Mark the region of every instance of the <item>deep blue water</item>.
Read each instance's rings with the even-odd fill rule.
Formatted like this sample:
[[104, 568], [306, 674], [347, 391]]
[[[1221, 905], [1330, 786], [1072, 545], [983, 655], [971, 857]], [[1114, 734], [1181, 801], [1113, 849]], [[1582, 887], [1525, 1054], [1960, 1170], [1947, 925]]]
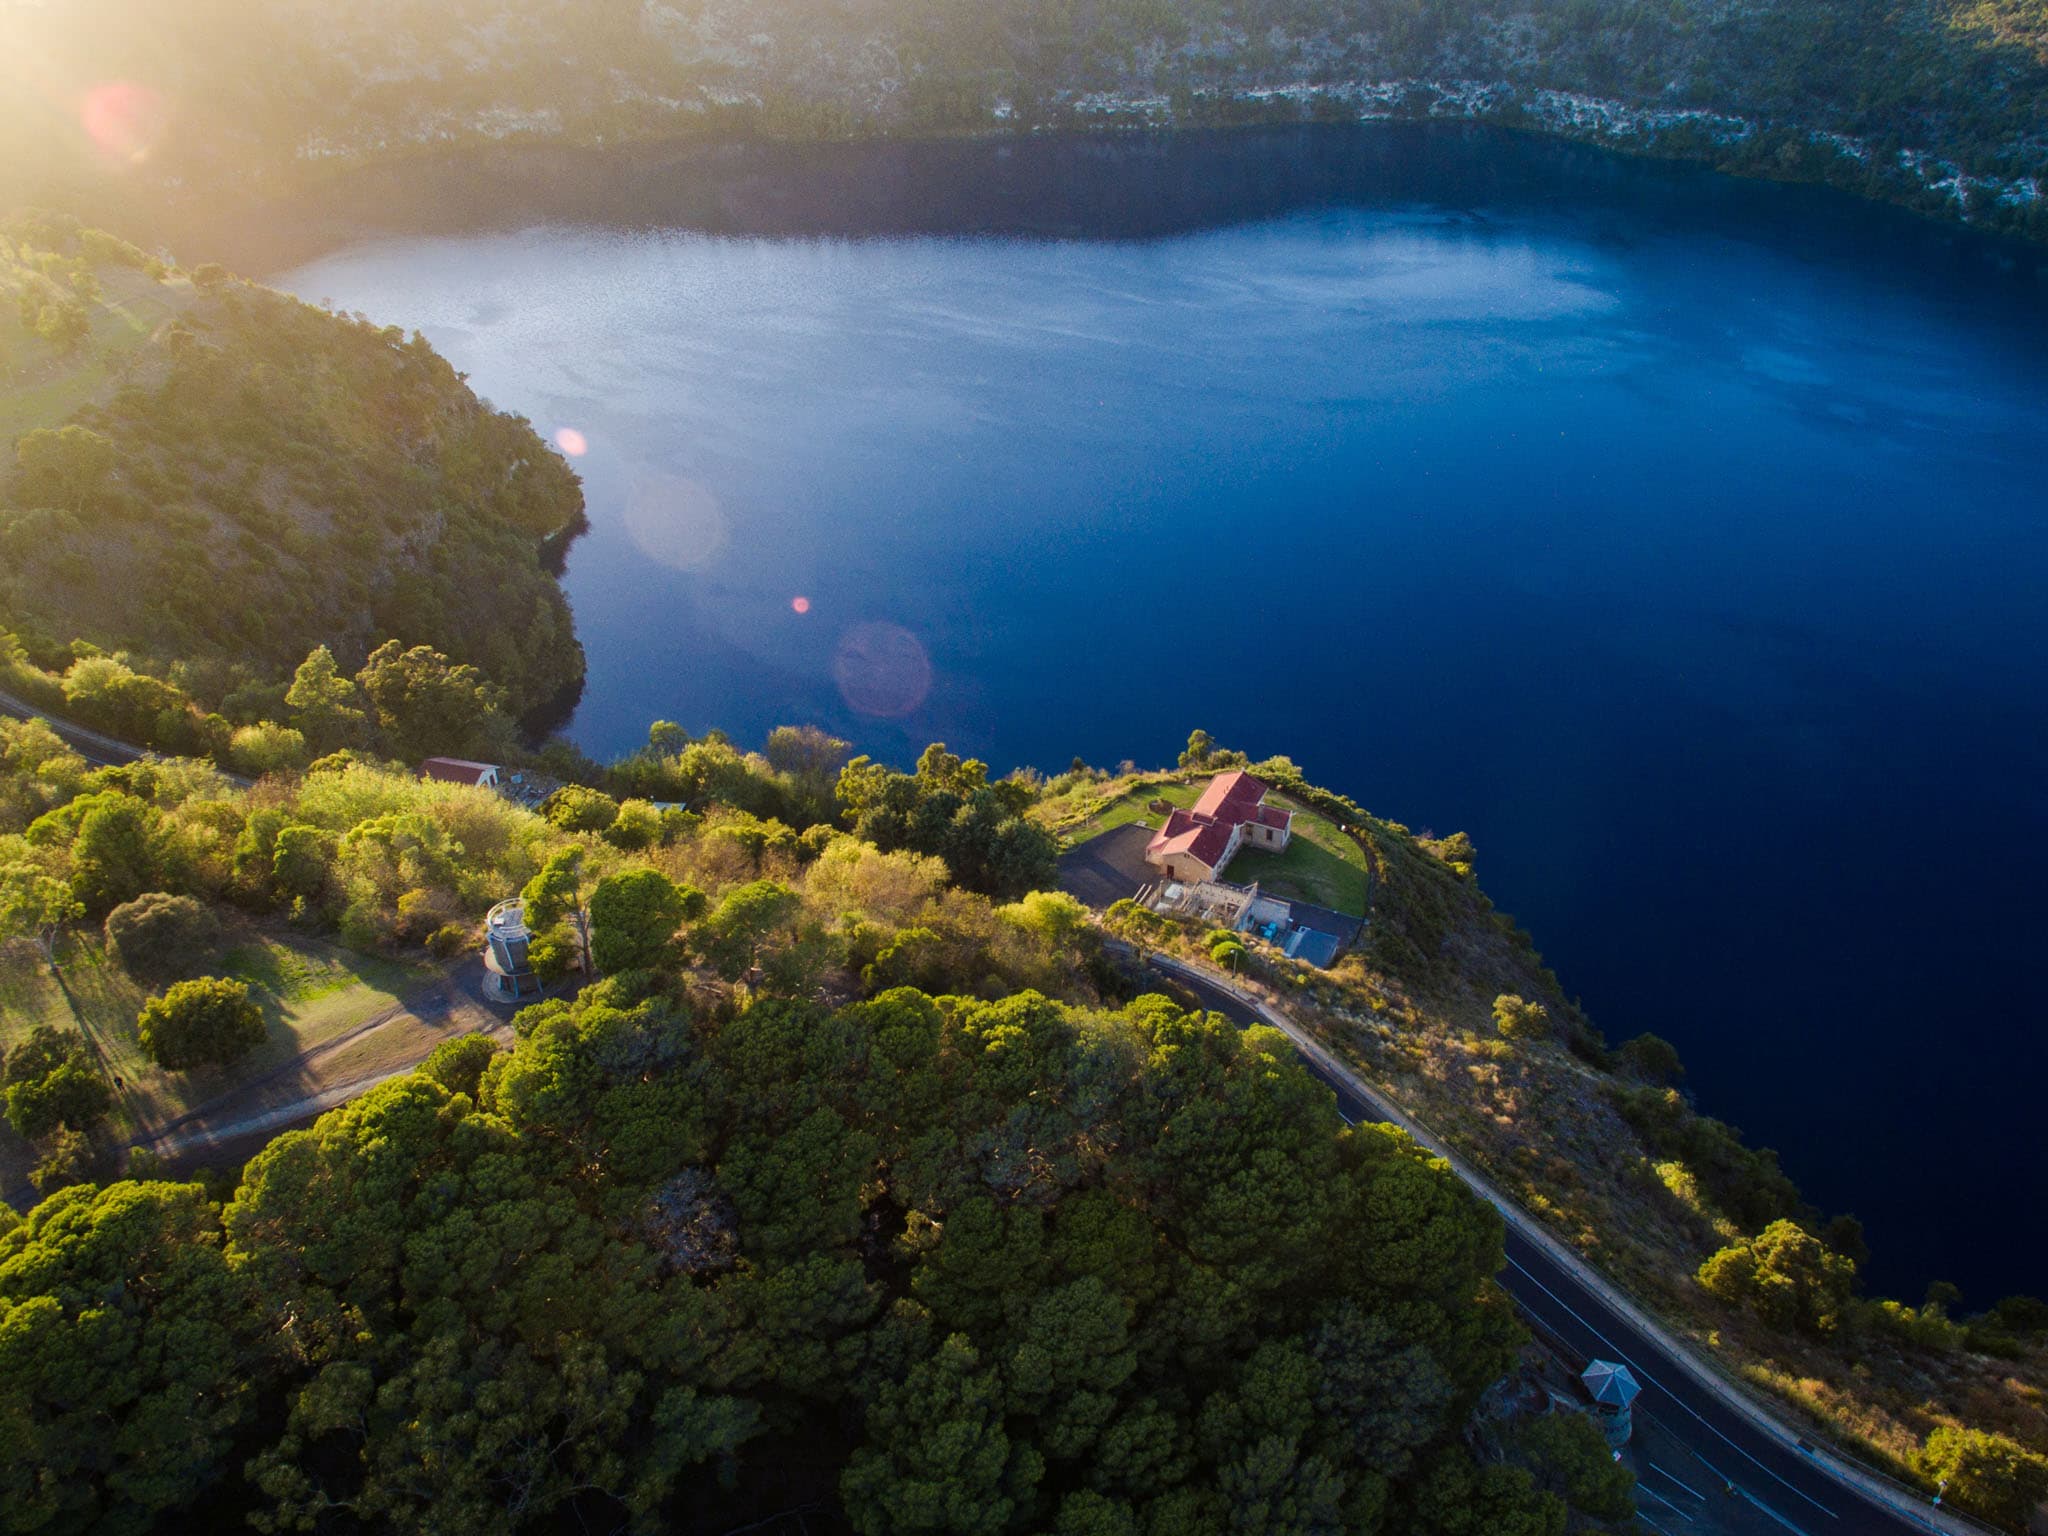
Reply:
[[1258, 756], [1280, 751], [1387, 817], [1476, 839], [1482, 877], [1614, 1040], [1650, 1028], [1678, 1043], [1702, 1105], [1776, 1148], [1811, 1199], [1869, 1223], [1877, 1285], [1914, 1296], [1930, 1275], [1958, 1280], [1971, 1302], [2046, 1287], [2042, 868], [2048, 849], [2048, 295], [2039, 258], [1814, 190], [1761, 186], [1492, 134], [1369, 127], [1240, 135], [545, 159], [423, 171], [326, 210], [337, 249], [282, 278], [298, 293], [423, 331], [495, 403], [580, 434], [593, 530], [573, 548], [566, 577], [591, 669], [572, 735], [600, 756], [631, 749], [657, 716], [755, 741], [775, 723], [815, 720], [897, 761], [933, 738], [1007, 766], [1170, 761], [1195, 725]]

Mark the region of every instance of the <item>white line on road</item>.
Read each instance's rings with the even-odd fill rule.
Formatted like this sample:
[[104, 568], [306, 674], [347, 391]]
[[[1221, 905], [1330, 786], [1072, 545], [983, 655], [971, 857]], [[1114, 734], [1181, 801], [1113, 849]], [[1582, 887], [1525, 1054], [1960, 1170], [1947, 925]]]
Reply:
[[1651, 1497], [1689, 1523], [1695, 1522], [1693, 1516], [1659, 1493], [1638, 1481], [1636, 1491]]
[[1803, 1529], [1764, 1503], [1746, 1490], [1738, 1486], [1735, 1491], [1737, 1495], [1797, 1536], [1809, 1536]]
[[1645, 1458], [1645, 1464], [1650, 1470], [1655, 1471], [1675, 1484], [1697, 1499], [1705, 1502], [1705, 1496], [1694, 1489], [1670, 1472]]

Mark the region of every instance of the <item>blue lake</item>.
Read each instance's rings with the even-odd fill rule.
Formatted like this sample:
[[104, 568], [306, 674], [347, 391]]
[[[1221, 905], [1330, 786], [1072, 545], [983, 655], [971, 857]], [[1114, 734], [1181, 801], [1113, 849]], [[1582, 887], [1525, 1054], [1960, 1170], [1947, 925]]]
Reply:
[[1776, 1148], [1812, 1200], [1867, 1220], [1879, 1286], [1912, 1294], [1937, 1274], [1978, 1302], [2046, 1284], [2048, 1038], [2038, 985], [2048, 827], [2048, 298], [2041, 258], [1813, 190], [1770, 187], [1471, 130], [1367, 127], [1182, 137], [499, 160], [406, 172], [323, 208], [325, 253], [279, 277], [298, 294], [423, 331], [492, 400], [578, 447], [593, 520], [566, 572], [591, 675], [570, 734], [599, 756], [630, 750], [657, 716], [756, 742], [773, 724], [815, 720], [897, 761], [935, 738], [1004, 767], [1169, 762], [1196, 725], [1257, 756], [1280, 752], [1387, 817], [1476, 839], [1481, 876], [1614, 1040], [1650, 1028], [1678, 1043], [1703, 1106]]

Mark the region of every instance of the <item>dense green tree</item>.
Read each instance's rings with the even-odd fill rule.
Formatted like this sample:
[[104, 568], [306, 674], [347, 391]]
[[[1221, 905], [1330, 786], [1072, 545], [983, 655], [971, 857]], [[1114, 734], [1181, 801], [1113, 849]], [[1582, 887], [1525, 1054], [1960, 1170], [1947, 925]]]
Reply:
[[291, 722], [315, 752], [330, 752], [362, 743], [368, 719], [359, 705], [356, 683], [341, 672], [331, 651], [323, 644], [315, 647], [297, 669], [284, 700], [292, 712]]
[[340, 844], [333, 834], [317, 826], [295, 823], [278, 828], [274, 836], [270, 874], [276, 888], [287, 896], [317, 901], [330, 887]]
[[374, 650], [354, 680], [374, 710], [375, 723], [394, 752], [412, 761], [433, 755], [490, 756], [508, 746], [507, 723], [501, 711], [502, 695], [475, 666], [455, 663], [428, 645], [405, 648], [393, 639]]
[[730, 892], [704, 920], [696, 939], [707, 960], [722, 976], [737, 980], [757, 962], [765, 946], [777, 935], [784, 932], [803, 908], [798, 894], [778, 881], [755, 881]]
[[1644, 1082], [1661, 1087], [1683, 1079], [1685, 1071], [1676, 1048], [1668, 1041], [1653, 1033], [1646, 1032], [1623, 1043], [1616, 1054], [1623, 1069]]
[[956, 881], [969, 889], [1009, 899], [1056, 883], [1057, 849], [1051, 835], [1024, 818], [1032, 792], [1014, 779], [990, 784], [985, 763], [949, 754], [941, 744], [933, 744], [921, 755], [915, 773], [906, 775], [859, 756], [842, 768], [835, 794], [858, 836], [887, 851], [905, 848], [943, 858]]
[[1502, 1465], [1479, 1466], [1459, 1451], [1444, 1451], [1430, 1463], [1411, 1499], [1409, 1531], [1415, 1536], [1562, 1536], [1566, 1523], [1566, 1507], [1557, 1497], [1536, 1488], [1526, 1470]]
[[8, 1122], [20, 1136], [33, 1139], [45, 1136], [62, 1125], [82, 1133], [106, 1115], [112, 1103], [112, 1093], [84, 1036], [79, 1031], [39, 1025], [0, 1059], [0, 1090]]
[[996, 1371], [985, 1367], [968, 1338], [958, 1334], [948, 1337], [931, 1357], [917, 1363], [902, 1383], [885, 1387], [867, 1411], [871, 1447], [854, 1452], [841, 1482], [848, 1516], [861, 1536], [896, 1536], [900, 1533], [931, 1532], [959, 1536], [994, 1536], [1010, 1523], [1021, 1495], [1028, 1497], [1041, 1472], [1026, 1447], [1013, 1448], [1002, 1424], [1003, 1391]]
[[0, 1466], [0, 1532], [141, 1532], [224, 1473], [235, 1434], [245, 1425], [266, 1373], [259, 1296], [223, 1253], [216, 1212], [197, 1185], [118, 1183], [101, 1190], [73, 1187], [47, 1199], [0, 1239]]
[[2037, 1506], [2048, 1499], [2048, 1458], [2000, 1434], [1944, 1424], [1933, 1431], [1918, 1456], [1919, 1471], [1942, 1487], [1946, 1499], [1965, 1509], [2013, 1530], [2025, 1529]]
[[577, 784], [568, 784], [555, 791], [542, 806], [542, 813], [550, 823], [562, 830], [573, 833], [602, 833], [612, 826], [619, 813], [619, 802], [601, 791]]
[[476, 1096], [484, 1072], [499, 1051], [498, 1044], [487, 1034], [475, 1033], [440, 1042], [416, 1070], [452, 1092]]
[[22, 938], [34, 943], [46, 963], [54, 967], [56, 940], [66, 926], [84, 917], [86, 906], [75, 894], [71, 883], [48, 872], [45, 866], [25, 859], [0, 865], [0, 940]]
[[678, 885], [656, 870], [642, 868], [608, 876], [596, 884], [589, 901], [590, 951], [597, 969], [608, 973], [651, 965], [658, 960], [681, 924], [704, 905], [701, 893]]
[[[559, 929], [569, 945], [573, 944], [586, 973], [594, 969], [588, 938], [590, 927], [583, 903], [584, 849], [578, 844], [554, 851], [520, 893], [525, 921], [535, 934], [556, 935]], [[543, 974], [543, 981], [560, 979]], [[535, 958], [536, 970], [540, 972], [540, 959]], [[566, 975], [566, 957], [562, 969]]]
[[1708, 1293], [1728, 1305], [1748, 1308], [1772, 1326], [1820, 1335], [1833, 1331], [1854, 1287], [1855, 1266], [1796, 1223], [1781, 1218], [1756, 1236], [1724, 1247], [1701, 1265], [1697, 1277]]
[[124, 968], [137, 977], [156, 978], [186, 975], [199, 968], [220, 935], [220, 924], [213, 912], [192, 897], [152, 891], [114, 908], [105, 919], [104, 930], [109, 947]]
[[1634, 1513], [1634, 1474], [1613, 1455], [1600, 1428], [1582, 1413], [1560, 1410], [1537, 1417], [1520, 1433], [1518, 1445], [1538, 1486], [1564, 1499], [1571, 1507], [1600, 1520], [1626, 1522]]
[[38, 1145], [39, 1159], [29, 1173], [29, 1181], [39, 1195], [47, 1197], [64, 1189], [93, 1183], [97, 1154], [91, 1140], [85, 1133], [61, 1126]]
[[211, 977], [178, 982], [144, 1005], [137, 1022], [139, 1041], [146, 1056], [168, 1071], [234, 1062], [264, 1042], [268, 1031], [261, 1009], [251, 997], [246, 983], [226, 978]]
[[654, 845], [663, 839], [663, 823], [661, 814], [649, 800], [630, 799], [620, 804], [616, 815], [602, 833], [606, 842], [626, 852], [638, 852]]
[[90, 915], [101, 915], [157, 886], [164, 871], [158, 840], [160, 818], [153, 807], [131, 796], [108, 792], [89, 797], [94, 803], [78, 818], [71, 846], [71, 889]]

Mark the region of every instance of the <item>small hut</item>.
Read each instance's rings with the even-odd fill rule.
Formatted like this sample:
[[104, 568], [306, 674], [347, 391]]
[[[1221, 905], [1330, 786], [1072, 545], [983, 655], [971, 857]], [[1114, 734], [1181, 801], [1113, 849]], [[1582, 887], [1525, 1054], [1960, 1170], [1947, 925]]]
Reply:
[[1595, 1359], [1582, 1374], [1581, 1382], [1592, 1401], [1594, 1414], [1610, 1446], [1617, 1449], [1630, 1439], [1632, 1432], [1631, 1405], [1642, 1389], [1626, 1365]]
[[487, 942], [485, 956], [489, 988], [495, 997], [510, 1000], [540, 996], [544, 988], [533, 968], [529, 954], [531, 936], [526, 924], [522, 901], [515, 898], [499, 903], [490, 910], [486, 922]]

